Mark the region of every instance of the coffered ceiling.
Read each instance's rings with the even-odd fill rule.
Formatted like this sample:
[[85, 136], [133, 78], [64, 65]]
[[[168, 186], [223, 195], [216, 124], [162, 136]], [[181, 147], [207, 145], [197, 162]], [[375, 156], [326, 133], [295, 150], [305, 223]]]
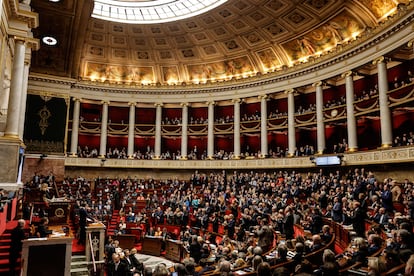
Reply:
[[35, 72], [90, 81], [129, 84], [145, 84], [170, 85], [189, 83], [201, 83], [243, 78], [280, 70], [285, 67], [305, 62], [311, 57], [323, 56], [334, 48], [343, 46], [358, 40], [368, 30], [375, 29], [396, 12], [398, 4], [409, 5], [409, 0], [232, 0], [208, 12], [195, 17], [174, 22], [153, 24], [133, 24], [112, 22], [90, 17], [93, 7], [93, 0], [63, 0], [57, 3], [43, 0], [32, 0], [33, 11], [39, 13], [40, 25], [34, 32], [35, 37], [40, 38], [46, 35], [55, 36], [59, 43], [55, 46], [41, 45], [41, 49], [33, 54], [31, 70]]

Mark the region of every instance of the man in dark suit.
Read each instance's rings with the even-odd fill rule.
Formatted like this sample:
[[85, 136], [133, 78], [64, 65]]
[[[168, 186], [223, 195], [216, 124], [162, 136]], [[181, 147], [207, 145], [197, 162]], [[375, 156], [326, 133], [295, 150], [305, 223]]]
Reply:
[[360, 202], [356, 201], [354, 201], [353, 204], [353, 211], [351, 217], [351, 219], [354, 231], [356, 232], [359, 237], [364, 237], [365, 227], [365, 217], [366, 215], [360, 207]]
[[52, 231], [48, 229], [48, 219], [44, 217], [40, 220], [40, 224], [38, 225], [37, 232], [38, 237], [42, 238], [47, 237], [48, 237], [48, 235], [52, 234]]
[[294, 235], [294, 219], [291, 208], [289, 206], [285, 208], [285, 217], [283, 221], [283, 226], [284, 234], [286, 235], [286, 239], [293, 239]]
[[342, 217], [342, 206], [340, 201], [338, 197], [334, 197], [334, 204], [332, 210], [332, 217], [333, 221], [338, 222], [342, 222], [343, 218]]
[[127, 276], [128, 274], [129, 273], [127, 264], [125, 262], [121, 262], [120, 257], [120, 255], [116, 253], [115, 252], [112, 256], [112, 260], [108, 263], [107, 270], [107, 276]]
[[22, 219], [18, 221], [18, 225], [12, 230], [11, 235], [10, 253], [9, 256], [9, 270], [10, 274], [8, 275], [17, 275], [15, 270], [17, 262], [18, 257], [19, 258], [21, 250], [22, 250], [22, 240], [24, 240], [26, 236], [24, 230], [25, 221]]

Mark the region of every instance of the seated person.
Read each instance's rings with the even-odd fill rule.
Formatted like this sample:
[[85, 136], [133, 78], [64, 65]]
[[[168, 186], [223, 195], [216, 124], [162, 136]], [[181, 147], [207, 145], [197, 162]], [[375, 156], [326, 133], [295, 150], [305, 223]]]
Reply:
[[347, 259], [346, 267], [354, 264], [358, 262], [365, 266], [367, 265], [368, 247], [366, 242], [363, 238], [359, 237], [358, 237], [354, 239], [354, 240], [350, 250], [349, 249], [345, 255]]
[[318, 234], [316, 234], [312, 236], [312, 243], [310, 247], [309, 246], [310, 252], [313, 252], [318, 250], [321, 249], [323, 245], [322, 244], [322, 240], [320, 235]]
[[323, 243], [326, 244], [330, 242], [332, 238], [333, 235], [332, 235], [330, 226], [329, 225], [325, 225], [322, 227], [322, 231], [321, 238]]
[[375, 234], [370, 234], [368, 237], [368, 255], [371, 255], [377, 252], [381, 248], [383, 241], [379, 235]]
[[288, 249], [286, 245], [284, 244], [279, 244], [277, 248], [277, 258], [272, 259], [270, 262], [270, 263], [272, 266], [278, 264], [283, 263], [287, 261], [288, 261], [287, 258]]
[[49, 220], [45, 217], [40, 220], [40, 223], [37, 228], [37, 236], [41, 238], [48, 237], [48, 235], [52, 234], [52, 230], [49, 230], [47, 225], [48, 225]]
[[124, 234], [126, 233], [126, 229], [127, 227], [126, 223], [122, 217], [118, 226], [118, 234]]
[[322, 257], [323, 263], [320, 267], [320, 268], [314, 271], [315, 276], [316, 275], [339, 275], [339, 266], [335, 259], [335, 254], [332, 250], [328, 249], [325, 249]]

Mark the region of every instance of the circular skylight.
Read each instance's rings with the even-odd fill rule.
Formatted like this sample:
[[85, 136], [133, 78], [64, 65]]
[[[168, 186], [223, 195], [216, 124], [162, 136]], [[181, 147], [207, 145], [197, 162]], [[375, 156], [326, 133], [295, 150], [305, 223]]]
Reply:
[[195, 16], [208, 11], [228, 1], [226, 0], [145, 0], [125, 0], [121, 1], [115, 0], [94, 0], [94, 7], [92, 17], [98, 18], [106, 20], [125, 23], [144, 24], [159, 23], [175, 21]]

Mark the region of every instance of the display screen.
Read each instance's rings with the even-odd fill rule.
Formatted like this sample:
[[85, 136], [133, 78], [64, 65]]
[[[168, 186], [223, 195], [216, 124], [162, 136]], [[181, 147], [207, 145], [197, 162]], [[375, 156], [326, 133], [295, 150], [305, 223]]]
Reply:
[[317, 157], [315, 158], [315, 162], [317, 166], [337, 165], [339, 165], [341, 164], [341, 158], [338, 156], [326, 156], [322, 157]]

